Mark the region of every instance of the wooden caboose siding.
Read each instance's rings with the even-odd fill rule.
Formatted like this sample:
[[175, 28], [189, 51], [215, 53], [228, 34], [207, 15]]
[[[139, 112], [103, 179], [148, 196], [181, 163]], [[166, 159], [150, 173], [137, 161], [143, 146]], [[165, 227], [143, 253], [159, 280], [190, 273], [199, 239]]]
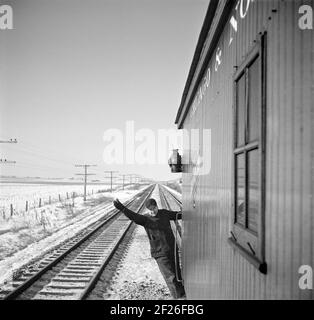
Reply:
[[[191, 107], [183, 121], [183, 128], [190, 130], [194, 128], [211, 129], [211, 171], [208, 175], [200, 176], [194, 187], [196, 204], [194, 210], [191, 193], [192, 165], [187, 166], [187, 172], [183, 174], [183, 199], [184, 221], [183, 248], [183, 265], [186, 291], [189, 299], [314, 299], [313, 290], [299, 290], [298, 283], [300, 276], [298, 270], [301, 265], [310, 265], [314, 269], [314, 239], [313, 196], [314, 156], [314, 30], [302, 30], [298, 28], [299, 8], [302, 4], [314, 5], [313, 1], [255, 1], [251, 3], [247, 16], [239, 22], [238, 31], [230, 45], [230, 28], [227, 24], [217, 44], [222, 50], [222, 62], [216, 73], [214, 70], [215, 56], [210, 59], [209, 66], [212, 70], [210, 83], [194, 114]], [[259, 32], [267, 31], [267, 98], [266, 177], [265, 250], [268, 271], [266, 276], [262, 274], [233, 248], [227, 242], [232, 224], [232, 160], [233, 116], [232, 112], [233, 96], [232, 77], [234, 73], [234, 66], [239, 66], [258, 38]], [[194, 147], [185, 142], [183, 160], [190, 161], [190, 150]], [[199, 145], [200, 153], [204, 150]], [[205, 49], [200, 62], [206, 53]]]

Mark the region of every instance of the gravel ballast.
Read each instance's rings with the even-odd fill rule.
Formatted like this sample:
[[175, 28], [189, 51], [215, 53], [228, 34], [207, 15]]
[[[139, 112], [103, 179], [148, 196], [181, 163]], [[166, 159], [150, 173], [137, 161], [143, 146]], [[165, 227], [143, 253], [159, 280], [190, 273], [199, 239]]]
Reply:
[[150, 245], [144, 228], [140, 226], [136, 226], [128, 251], [118, 267], [118, 269], [110, 284], [109, 288], [103, 296], [104, 300], [167, 300], [172, 298], [155, 260], [150, 256]]

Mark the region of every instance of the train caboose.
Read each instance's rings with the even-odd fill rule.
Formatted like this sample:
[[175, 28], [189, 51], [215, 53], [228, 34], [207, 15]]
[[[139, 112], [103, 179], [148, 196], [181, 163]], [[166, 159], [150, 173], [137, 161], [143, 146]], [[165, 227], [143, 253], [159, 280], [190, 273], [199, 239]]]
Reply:
[[314, 170], [314, 56], [313, 1], [211, 0], [204, 20], [176, 119], [176, 125], [189, 133], [185, 139], [182, 159], [183, 167], [183, 264], [184, 282], [188, 299], [313, 299], [314, 239], [313, 180]]

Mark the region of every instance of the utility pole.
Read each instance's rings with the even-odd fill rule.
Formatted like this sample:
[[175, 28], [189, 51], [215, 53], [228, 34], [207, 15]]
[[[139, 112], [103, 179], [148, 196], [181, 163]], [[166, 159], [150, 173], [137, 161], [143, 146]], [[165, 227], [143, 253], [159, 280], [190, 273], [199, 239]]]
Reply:
[[[124, 189], [126, 180], [125, 182], [125, 178], [131, 177], [129, 178], [132, 179], [132, 175], [130, 174], [123, 174], [123, 191]], [[131, 180], [130, 183], [132, 182]]]
[[125, 178], [131, 176], [130, 174], [124, 174], [122, 175], [123, 179], [123, 189], [124, 191], [125, 183]]
[[133, 176], [135, 180], [134, 179], [134, 183], [135, 185], [138, 181], [138, 175], [134, 174], [131, 176]]
[[110, 173], [110, 177], [111, 183], [110, 182], [111, 186], [111, 194], [113, 190], [112, 191], [113, 183], [113, 173], [119, 172], [117, 171], [105, 171], [105, 173]]
[[122, 187], [124, 191], [125, 176], [127, 175], [124, 174], [122, 175], [123, 179], [123, 186]]
[[84, 201], [86, 201], [86, 194], [87, 180], [87, 176], [92, 175], [96, 175], [94, 174], [89, 174], [87, 173], [87, 169], [90, 167], [94, 167], [98, 165], [94, 165], [84, 164], [82, 165], [75, 165], [75, 167], [83, 167], [84, 169], [84, 174], [75, 174], [78, 175], [84, 175]]
[[[131, 186], [134, 180], [136, 183], [136, 179], [137, 175], [135, 174], [129, 174], [125, 176], [129, 176], [130, 178], [130, 184]], [[135, 178], [135, 180], [132, 179]]]
[[138, 175], [138, 184], [141, 184], [143, 181], [144, 177], [140, 175]]
[[[15, 161], [10, 161], [6, 159], [0, 159], [0, 164], [14, 164], [17, 162]], [[9, 143], [9, 144], [13, 143], [17, 143], [17, 139], [12, 139], [8, 140], [0, 140], [0, 143]]]
[[131, 174], [126, 175], [130, 178], [130, 182], [129, 182], [131, 186], [132, 184], [132, 179], [133, 175]]

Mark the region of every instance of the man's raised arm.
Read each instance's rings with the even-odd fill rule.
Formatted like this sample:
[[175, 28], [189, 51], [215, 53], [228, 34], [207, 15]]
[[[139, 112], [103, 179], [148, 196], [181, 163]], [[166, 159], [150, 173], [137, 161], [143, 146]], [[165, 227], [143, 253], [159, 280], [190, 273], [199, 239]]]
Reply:
[[144, 216], [134, 212], [125, 207], [118, 199], [115, 199], [113, 203], [116, 208], [124, 213], [129, 219], [133, 221], [137, 224], [144, 226], [147, 222], [148, 218]]

